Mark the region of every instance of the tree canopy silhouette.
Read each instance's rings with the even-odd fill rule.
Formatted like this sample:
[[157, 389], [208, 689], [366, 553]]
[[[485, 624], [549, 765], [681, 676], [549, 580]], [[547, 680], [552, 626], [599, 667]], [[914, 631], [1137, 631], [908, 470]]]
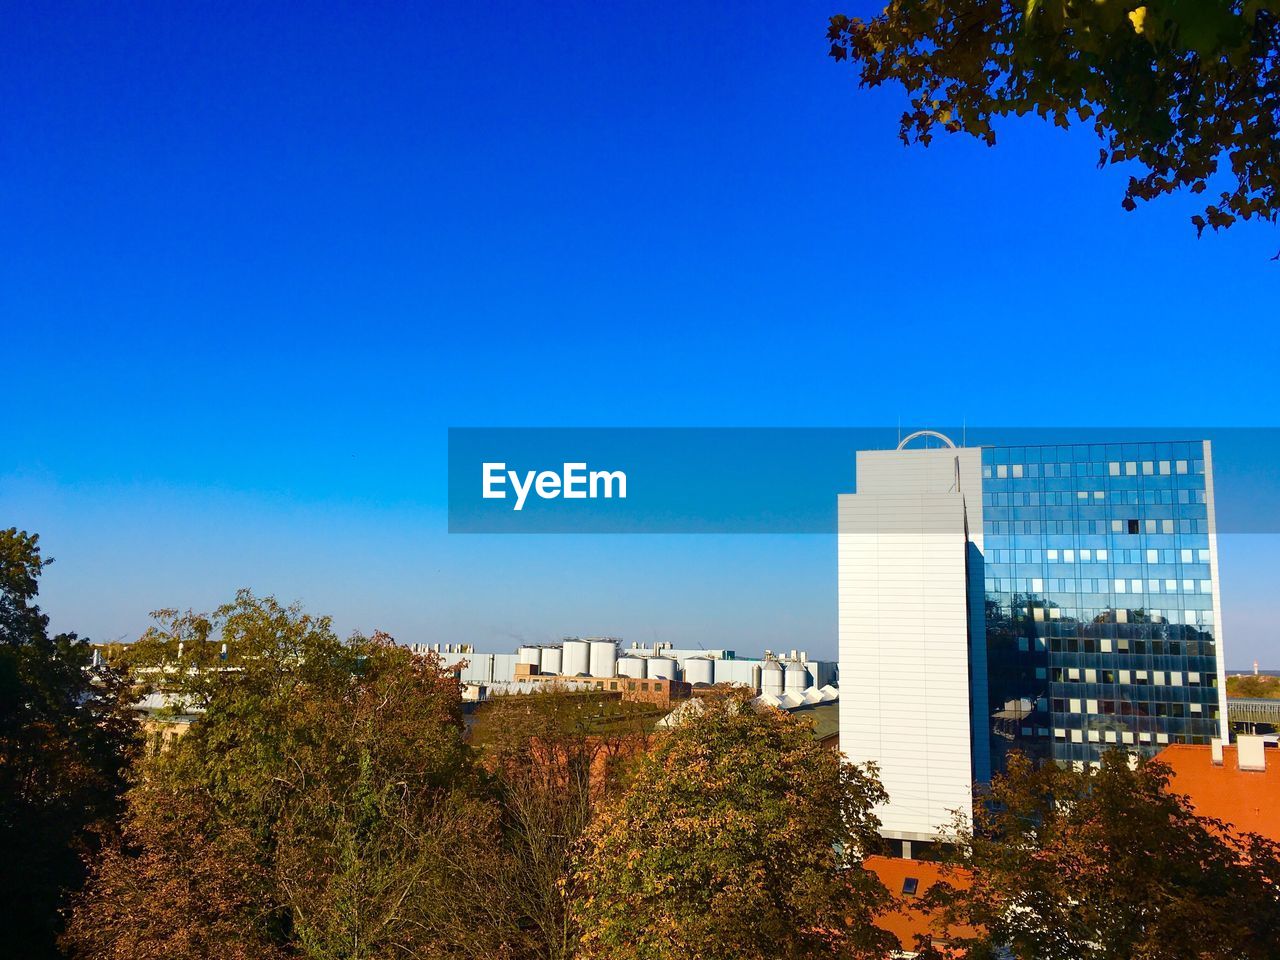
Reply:
[[51, 561], [41, 555], [38, 536], [11, 528], [0, 532], [0, 928], [5, 946], [16, 956], [35, 958], [57, 956], [56, 939], [61, 925], [60, 908], [66, 894], [83, 883], [86, 862], [112, 834], [121, 805], [129, 764], [138, 746], [136, 725], [127, 705], [127, 688], [121, 676], [107, 669], [91, 669], [92, 653], [89, 642], [70, 633], [50, 635], [49, 620], [36, 603], [40, 574]]
[[894, 81], [905, 87], [910, 102], [900, 121], [903, 142], [928, 144], [937, 131], [967, 133], [994, 146], [996, 118], [1033, 113], [1065, 128], [1074, 120], [1091, 123], [1102, 143], [1099, 166], [1131, 162], [1140, 168], [1130, 177], [1122, 202], [1125, 208], [1184, 188], [1215, 197], [1192, 220], [1199, 233], [1255, 218], [1275, 222], [1280, 206], [1280, 2], [1272, 0], [892, 0], [881, 14], [868, 20], [838, 14], [829, 21], [830, 56], [855, 65], [861, 85], [872, 88]]

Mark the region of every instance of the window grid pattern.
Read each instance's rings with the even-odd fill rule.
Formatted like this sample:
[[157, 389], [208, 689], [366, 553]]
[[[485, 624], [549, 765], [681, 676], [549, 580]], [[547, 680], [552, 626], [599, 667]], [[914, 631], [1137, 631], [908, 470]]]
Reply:
[[993, 761], [1012, 748], [1076, 766], [1097, 762], [1105, 748], [1119, 745], [1151, 756], [1169, 743], [1207, 743], [1219, 730], [1216, 627], [1214, 618], [1203, 442], [1192, 442], [984, 448], [982, 485], [986, 619]]

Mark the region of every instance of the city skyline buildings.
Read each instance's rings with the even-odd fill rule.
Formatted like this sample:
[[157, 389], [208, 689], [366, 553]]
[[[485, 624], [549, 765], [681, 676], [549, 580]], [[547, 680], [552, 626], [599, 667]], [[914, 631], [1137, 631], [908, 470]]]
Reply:
[[1152, 756], [1169, 743], [1201, 743], [1226, 735], [1225, 674], [1211, 447], [1207, 441], [963, 447], [932, 431], [922, 431], [943, 445], [929, 449], [911, 448], [909, 436], [893, 451], [858, 451], [856, 493], [840, 495], [838, 550], [842, 746], [850, 760], [877, 762], [892, 800], [883, 815], [886, 835], [909, 841], [928, 840], [968, 803], [972, 783], [986, 781], [1010, 749], [1082, 767], [1116, 745]]

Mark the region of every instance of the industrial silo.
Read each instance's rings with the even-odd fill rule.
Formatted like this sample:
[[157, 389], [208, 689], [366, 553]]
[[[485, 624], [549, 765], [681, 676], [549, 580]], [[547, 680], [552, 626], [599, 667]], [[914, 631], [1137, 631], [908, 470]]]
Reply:
[[784, 666], [784, 688], [786, 692], [802, 692], [810, 686], [810, 679], [808, 671], [805, 665], [797, 661], [789, 661]]
[[770, 659], [763, 662], [761, 666], [761, 694], [781, 697], [784, 692], [784, 671], [782, 666], [778, 661]]
[[678, 679], [678, 665], [674, 658], [662, 656], [649, 658], [648, 665], [648, 675], [650, 679], [662, 679], [673, 680]]
[[517, 663], [533, 666], [536, 670], [541, 668], [541, 648], [536, 646], [522, 645], [517, 649]]
[[646, 658], [632, 655], [625, 655], [617, 659], [617, 675], [639, 679], [644, 679], [647, 675], [646, 669], [647, 663]]
[[607, 678], [615, 676], [617, 656], [617, 644], [615, 640], [590, 640], [589, 651], [590, 675], [594, 677]]
[[563, 661], [563, 653], [560, 647], [544, 647], [541, 653], [541, 669], [543, 674], [552, 675], [558, 675], [562, 673]]
[[690, 657], [683, 662], [684, 679], [692, 685], [712, 685], [715, 681], [715, 660], [703, 657]]
[[589, 645], [586, 641], [577, 639], [566, 639], [562, 647], [562, 676], [574, 676], [587, 675], [589, 671]]

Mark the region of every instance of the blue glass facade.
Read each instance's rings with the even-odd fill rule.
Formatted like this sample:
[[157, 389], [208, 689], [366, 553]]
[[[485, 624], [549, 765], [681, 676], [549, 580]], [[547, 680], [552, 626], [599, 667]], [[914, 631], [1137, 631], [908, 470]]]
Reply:
[[987, 665], [993, 763], [1011, 748], [1063, 762], [1088, 763], [1112, 745], [1154, 754], [1168, 743], [1206, 743], [1220, 732], [1218, 652], [1211, 553], [1211, 484], [1206, 483], [1207, 444], [1192, 442], [982, 448], [983, 576], [985, 583]]

